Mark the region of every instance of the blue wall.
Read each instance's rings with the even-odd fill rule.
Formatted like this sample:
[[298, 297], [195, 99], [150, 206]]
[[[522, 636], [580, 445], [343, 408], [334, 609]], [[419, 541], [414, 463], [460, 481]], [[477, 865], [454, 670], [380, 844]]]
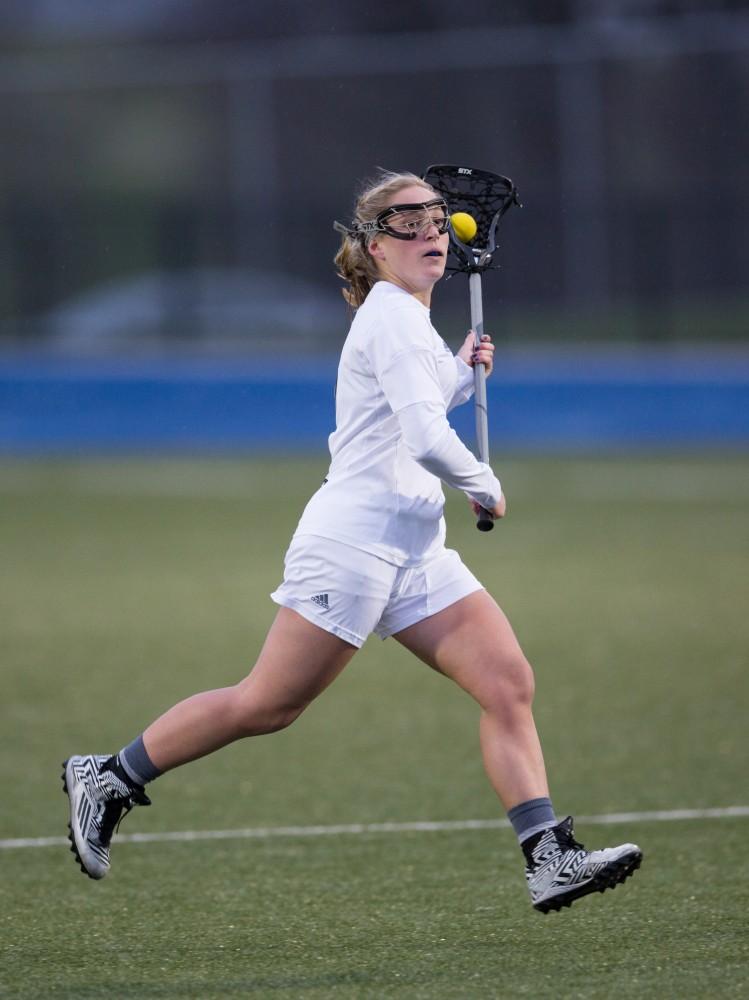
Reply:
[[[0, 360], [0, 453], [20, 455], [171, 451], [195, 453], [324, 449], [334, 418], [335, 360], [294, 364], [202, 361], [88, 362], [22, 358]], [[749, 447], [749, 354], [711, 356], [697, 353], [686, 355], [652, 352], [646, 356], [623, 353], [600, 356], [573, 355], [499, 356], [498, 370], [489, 383], [490, 434], [493, 448], [580, 449], [669, 447]], [[466, 405], [451, 413], [452, 423], [469, 444], [473, 442], [473, 409]]]

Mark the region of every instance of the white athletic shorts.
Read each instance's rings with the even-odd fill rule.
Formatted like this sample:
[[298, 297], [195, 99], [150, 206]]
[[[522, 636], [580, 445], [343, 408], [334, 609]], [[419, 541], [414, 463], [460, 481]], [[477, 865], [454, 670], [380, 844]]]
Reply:
[[334, 540], [312, 535], [294, 537], [285, 558], [284, 580], [280, 587], [270, 595], [276, 603], [291, 608], [313, 623], [358, 647], [363, 645], [368, 635], [373, 632], [383, 639], [442, 610], [471, 593], [484, 588], [452, 549], [444, 548], [433, 557], [416, 566], [405, 568], [391, 564], [369, 553]]

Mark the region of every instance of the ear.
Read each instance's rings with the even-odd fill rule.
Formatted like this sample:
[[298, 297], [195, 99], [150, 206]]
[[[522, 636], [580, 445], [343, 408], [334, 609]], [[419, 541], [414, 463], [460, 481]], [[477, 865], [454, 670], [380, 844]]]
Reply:
[[369, 242], [367, 248], [368, 252], [377, 260], [385, 260], [385, 253], [379, 241], [375, 238]]

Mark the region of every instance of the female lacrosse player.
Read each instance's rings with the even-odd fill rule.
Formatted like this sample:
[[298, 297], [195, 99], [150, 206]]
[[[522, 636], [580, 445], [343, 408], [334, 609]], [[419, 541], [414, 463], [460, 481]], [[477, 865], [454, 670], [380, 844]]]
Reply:
[[429, 308], [433, 289], [444, 273], [449, 239], [449, 209], [441, 197], [414, 174], [384, 174], [361, 193], [351, 226], [336, 225], [343, 237], [335, 263], [347, 286], [345, 296], [356, 313], [341, 355], [337, 381], [336, 428], [330, 439], [331, 463], [326, 480], [306, 506], [286, 556], [284, 581], [272, 596], [280, 607], [251, 673], [235, 686], [200, 693], [171, 708], [117, 755], [72, 756], [65, 765], [64, 785], [71, 801], [70, 839], [83, 871], [94, 879], [107, 875], [112, 832], [124, 810], [150, 803], [143, 787], [164, 772], [212, 752], [240, 738], [273, 732], [287, 726], [336, 678], [371, 632], [394, 639], [469, 693], [480, 706], [480, 742], [486, 771], [522, 844], [532, 905], [543, 912], [565, 906], [582, 895], [618, 884], [640, 865], [641, 852], [634, 844], [588, 853], [574, 840], [571, 817], [559, 823], [550, 802], [543, 758], [531, 710], [533, 675], [504, 613], [445, 541], [442, 482], [465, 493], [476, 511], [482, 506], [498, 519], [505, 514], [505, 500], [497, 477], [464, 446], [449, 425], [446, 412], [471, 396], [473, 365], [482, 363], [491, 373], [494, 349], [488, 336], [476, 350], [472, 333], [454, 356], [431, 325]]

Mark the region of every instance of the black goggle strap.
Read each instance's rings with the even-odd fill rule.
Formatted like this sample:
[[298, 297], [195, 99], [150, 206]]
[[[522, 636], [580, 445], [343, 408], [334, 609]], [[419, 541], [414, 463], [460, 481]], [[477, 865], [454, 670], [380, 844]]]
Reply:
[[[378, 232], [388, 232], [375, 221], [363, 223], [353, 222], [350, 227], [335, 220], [333, 226], [334, 230], [353, 239], [359, 239], [364, 242], [368, 236], [372, 235]], [[412, 238], [408, 234], [405, 238]]]

